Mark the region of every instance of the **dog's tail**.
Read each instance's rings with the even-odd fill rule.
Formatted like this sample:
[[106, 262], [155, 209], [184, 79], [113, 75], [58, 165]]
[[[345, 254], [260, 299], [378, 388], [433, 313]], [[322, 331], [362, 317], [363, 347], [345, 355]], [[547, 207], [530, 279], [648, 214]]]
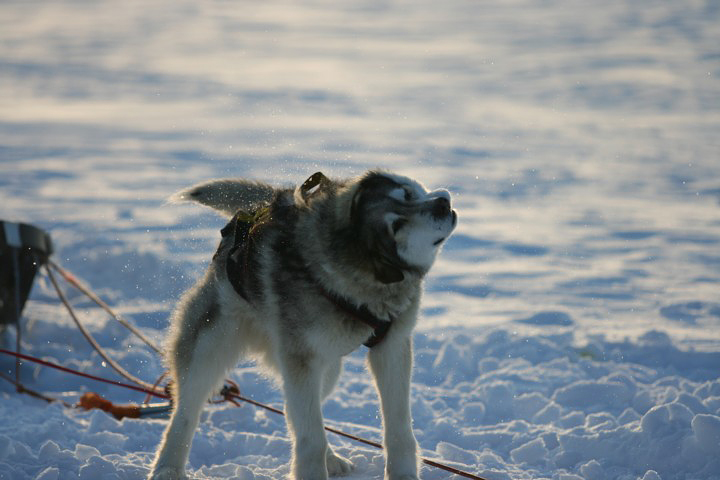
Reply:
[[198, 184], [173, 194], [168, 200], [169, 203], [192, 201], [208, 206], [231, 218], [239, 209], [249, 212], [255, 211], [257, 207], [269, 204], [273, 199], [276, 190], [271, 186], [263, 183], [240, 179], [219, 179]]

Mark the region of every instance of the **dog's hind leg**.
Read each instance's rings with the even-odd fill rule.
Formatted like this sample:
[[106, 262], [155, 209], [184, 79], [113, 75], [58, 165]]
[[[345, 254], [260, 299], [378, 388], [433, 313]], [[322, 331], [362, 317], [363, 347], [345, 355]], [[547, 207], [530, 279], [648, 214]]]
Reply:
[[[173, 363], [174, 398], [175, 404], [169, 425], [164, 434], [150, 476], [151, 480], [173, 480], [186, 478], [184, 472], [193, 436], [197, 427], [203, 406], [213, 390], [219, 385], [225, 372], [236, 362], [239, 351], [237, 346], [238, 338], [237, 333], [224, 331], [214, 300], [210, 301], [200, 293], [198, 288], [195, 292], [191, 292], [181, 308], [177, 311], [176, 326], [182, 327], [171, 346]], [[193, 303], [193, 293], [197, 301]]]
[[201, 372], [191, 369], [186, 378], [180, 380], [175, 389], [176, 404], [171, 417], [169, 425], [164, 434], [151, 474], [150, 479], [155, 480], [170, 480], [185, 479], [184, 469], [188, 456], [193, 436], [197, 427], [202, 408], [211, 390], [219, 380], [220, 376], [211, 377], [205, 372]]

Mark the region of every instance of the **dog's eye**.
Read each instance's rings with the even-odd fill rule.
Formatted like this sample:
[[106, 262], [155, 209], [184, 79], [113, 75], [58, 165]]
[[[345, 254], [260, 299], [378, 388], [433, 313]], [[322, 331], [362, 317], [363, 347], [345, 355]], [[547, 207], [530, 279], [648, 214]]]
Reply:
[[404, 199], [407, 203], [408, 202], [412, 200], [412, 194], [408, 189], [404, 190]]
[[392, 224], [392, 230], [395, 235], [403, 226], [407, 224], [407, 220], [403, 218], [399, 218], [395, 220], [394, 220]]

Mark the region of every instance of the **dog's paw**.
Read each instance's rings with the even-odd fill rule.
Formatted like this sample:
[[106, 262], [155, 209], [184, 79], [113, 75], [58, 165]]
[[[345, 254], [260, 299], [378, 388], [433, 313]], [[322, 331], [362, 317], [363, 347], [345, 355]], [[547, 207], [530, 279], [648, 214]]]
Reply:
[[174, 468], [166, 467], [161, 467], [153, 470], [147, 480], [188, 480], [188, 478], [183, 470]]
[[328, 473], [329, 476], [342, 476], [351, 473], [355, 466], [348, 460], [335, 454], [335, 453], [328, 449], [326, 460]]

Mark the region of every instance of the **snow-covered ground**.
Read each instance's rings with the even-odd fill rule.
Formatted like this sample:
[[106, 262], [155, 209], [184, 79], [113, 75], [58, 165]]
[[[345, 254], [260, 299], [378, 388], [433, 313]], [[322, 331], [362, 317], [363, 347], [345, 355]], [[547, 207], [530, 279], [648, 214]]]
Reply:
[[[318, 169], [335, 176], [355, 175], [379, 165], [452, 190], [461, 221], [428, 279], [416, 345], [413, 408], [416, 434], [424, 455], [491, 479], [624, 480], [720, 479], [720, 5], [717, 1], [401, 0], [231, 2], [227, 1], [16, 0], [0, 4], [0, 219], [30, 222], [50, 231], [58, 249], [54, 257], [158, 342], [178, 295], [201, 274], [217, 243], [223, 219], [200, 207], [165, 205], [163, 200], [180, 188], [212, 177], [243, 176], [284, 184], [300, 182]], [[0, 479], [142, 479], [165, 424], [163, 420], [116, 420], [100, 411], [84, 412], [18, 395], [10, 384], [0, 382]], [[198, 478], [276, 479], [288, 474], [289, 447], [283, 418], [250, 407], [208, 406], [191, 452], [189, 470]], [[25, 311], [24, 351], [91, 373], [116, 378], [73, 327], [45, 277], [40, 277]], [[338, 388], [325, 407], [327, 424], [379, 441], [381, 435], [375, 394], [360, 350], [349, 357]], [[159, 357], [71, 289], [69, 295], [102, 345], [129, 370], [151, 382], [164, 370]], [[143, 400], [142, 395], [25, 363], [23, 374], [28, 386], [74, 402], [83, 391], [95, 391], [118, 403]], [[374, 449], [329, 434], [331, 445], [355, 462], [354, 479], [382, 478], [383, 459]], [[247, 396], [280, 407], [283, 397], [248, 364], [231, 374]], [[449, 479], [447, 473], [425, 466], [423, 479]], [[0, 356], [2, 372], [14, 371], [14, 359]], [[11, 329], [4, 345], [15, 344]]]

